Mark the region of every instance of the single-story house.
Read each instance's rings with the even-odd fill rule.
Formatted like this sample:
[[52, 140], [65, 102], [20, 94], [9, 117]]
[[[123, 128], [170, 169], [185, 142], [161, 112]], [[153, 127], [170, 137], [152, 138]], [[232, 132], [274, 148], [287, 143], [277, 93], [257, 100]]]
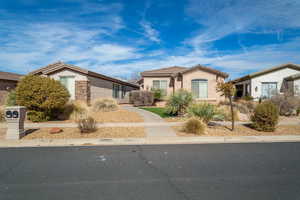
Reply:
[[88, 103], [98, 98], [114, 98], [120, 103], [125, 103], [129, 102], [129, 97], [128, 92], [132, 90], [138, 90], [139, 86], [131, 83], [107, 76], [94, 72], [69, 64], [61, 62], [58, 62], [51, 64], [34, 71], [30, 74], [45, 76], [50, 77], [61, 82], [69, 91], [71, 100], [80, 100], [88, 102]]
[[22, 76], [22, 75], [14, 73], [6, 72], [4, 72], [0, 71], [0, 105], [4, 104], [5, 100], [6, 97], [8, 93], [16, 87], [19, 80]]
[[[291, 81], [292, 77], [300, 72], [300, 65], [289, 63], [288, 64], [284, 64], [263, 70], [264, 71], [257, 72], [250, 74], [244, 76], [231, 81], [236, 87], [236, 97], [239, 98], [245, 96], [250, 96], [257, 100], [261, 98], [269, 98], [275, 94], [283, 92], [285, 84], [283, 84], [285, 79]], [[295, 88], [299, 84], [299, 82], [295, 80]]]
[[224, 99], [216, 90], [217, 82], [223, 82], [228, 76], [228, 74], [212, 68], [199, 65], [188, 68], [184, 67], [176, 66], [147, 71], [142, 72], [141, 75], [142, 78], [138, 81], [141, 89], [147, 90], [156, 89], [160, 89], [164, 90], [167, 95], [171, 94], [179, 89], [184, 89], [192, 92], [195, 99], [200, 100], [206, 101], [217, 102]]

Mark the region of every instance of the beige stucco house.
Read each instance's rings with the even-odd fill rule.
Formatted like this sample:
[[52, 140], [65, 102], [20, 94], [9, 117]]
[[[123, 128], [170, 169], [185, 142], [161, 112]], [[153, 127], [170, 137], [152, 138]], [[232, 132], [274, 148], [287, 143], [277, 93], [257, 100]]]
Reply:
[[55, 62], [57, 63], [50, 64], [46, 66], [32, 72], [30, 73], [36, 75], [40, 75], [50, 77], [61, 82], [69, 91], [71, 100], [80, 100], [90, 102], [98, 98], [115, 98], [118, 102], [123, 103], [129, 102], [129, 97], [128, 93], [132, 90], [138, 90], [140, 86], [133, 84], [114, 78], [110, 77], [94, 72], [72, 65], [61, 62]]
[[177, 90], [182, 88], [192, 92], [193, 95], [196, 100], [215, 102], [219, 102], [219, 101], [224, 99], [220, 94], [216, 92], [216, 88], [218, 81], [223, 82], [228, 76], [228, 74], [212, 68], [203, 66], [202, 65], [198, 65], [190, 68], [176, 66], [141, 72], [141, 76], [142, 78], [138, 81], [140, 88], [146, 90], [157, 89], [161, 89], [165, 91], [168, 96]]

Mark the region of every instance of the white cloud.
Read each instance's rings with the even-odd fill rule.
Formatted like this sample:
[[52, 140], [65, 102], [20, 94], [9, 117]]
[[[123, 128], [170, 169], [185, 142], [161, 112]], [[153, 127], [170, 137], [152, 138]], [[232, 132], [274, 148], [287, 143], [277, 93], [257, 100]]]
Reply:
[[150, 22], [143, 20], [140, 23], [140, 24], [142, 27], [143, 28], [145, 37], [146, 37], [150, 40], [157, 43], [160, 43], [161, 41], [159, 37], [159, 32], [155, 29], [154, 29], [152, 24]]
[[211, 42], [222, 38], [233, 33], [245, 33], [250, 32], [263, 33], [267, 32], [276, 33], [281, 30], [287, 28], [300, 28], [300, 0], [255, 0], [251, 1], [247, 0], [222, 1], [214, 0], [207, 1], [190, 0], [185, 12], [200, 24], [204, 26], [204, 30], [200, 32], [194, 37], [187, 41], [194, 46], [197, 46], [207, 42]]

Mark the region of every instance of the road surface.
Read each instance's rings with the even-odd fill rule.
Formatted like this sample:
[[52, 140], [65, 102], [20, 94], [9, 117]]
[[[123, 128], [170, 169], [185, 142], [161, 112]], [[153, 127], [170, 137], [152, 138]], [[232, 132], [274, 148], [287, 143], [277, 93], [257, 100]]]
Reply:
[[196, 199], [213, 200], [217, 199], [232, 200], [295, 200], [300, 199], [300, 143], [275, 143], [261, 144], [214, 144], [180, 145], [134, 146], [96, 147], [62, 147], [40, 148], [14, 148], [0, 149], [0, 200], [10, 199], [15, 200], [24, 199], [28, 200], [59, 199], [64, 200], [87, 199], [114, 200], [192, 200]]

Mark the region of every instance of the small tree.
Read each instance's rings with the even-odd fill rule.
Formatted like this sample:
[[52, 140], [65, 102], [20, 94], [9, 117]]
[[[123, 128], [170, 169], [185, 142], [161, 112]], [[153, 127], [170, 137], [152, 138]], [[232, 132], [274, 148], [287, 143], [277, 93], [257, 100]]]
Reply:
[[50, 78], [46, 77], [32, 75], [28, 75], [23, 77], [19, 83], [16, 89], [16, 101], [18, 105], [25, 106], [29, 110], [28, 115], [29, 119], [35, 121], [46, 121], [54, 117], [54, 114], [66, 104], [69, 98], [69, 94], [67, 90], [60, 82]]
[[231, 83], [218, 82], [217, 87], [217, 92], [220, 92], [222, 96], [226, 96], [224, 97], [229, 99], [229, 100], [231, 112], [231, 117], [232, 115], [231, 119], [232, 123], [232, 132], [234, 129], [234, 115], [233, 104], [232, 100], [233, 102], [233, 97], [235, 93], [235, 88], [233, 84]]

